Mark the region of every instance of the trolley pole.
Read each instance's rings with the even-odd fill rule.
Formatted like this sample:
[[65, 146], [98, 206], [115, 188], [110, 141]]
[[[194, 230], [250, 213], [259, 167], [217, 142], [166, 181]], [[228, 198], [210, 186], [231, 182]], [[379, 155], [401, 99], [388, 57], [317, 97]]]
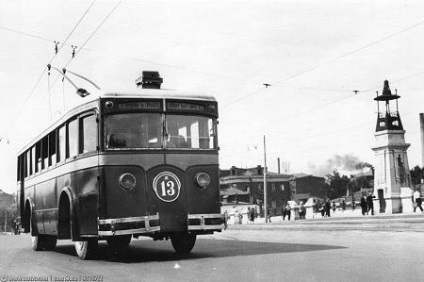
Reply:
[[264, 207], [265, 219], [265, 223], [268, 223], [268, 215], [267, 198], [267, 171], [266, 154], [266, 137], [264, 134], [264, 172], [263, 170], [264, 178]]

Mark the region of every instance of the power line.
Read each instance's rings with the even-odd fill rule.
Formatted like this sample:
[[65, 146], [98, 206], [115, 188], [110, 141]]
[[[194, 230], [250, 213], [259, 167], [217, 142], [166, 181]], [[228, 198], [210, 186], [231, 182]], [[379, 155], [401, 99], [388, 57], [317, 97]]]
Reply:
[[[333, 63], [341, 59], [356, 53], [365, 49], [372, 46], [382, 42], [388, 39], [393, 37], [424, 24], [424, 20], [417, 23], [407, 27], [401, 30], [383, 37], [375, 41], [363, 46], [348, 52], [342, 55], [329, 60], [325, 62], [321, 63], [299, 72], [291, 75], [281, 80], [275, 81], [277, 82], [272, 83], [272, 85], [277, 86], [277, 85], [287, 81], [293, 79], [306, 73], [311, 72], [326, 65]], [[241, 97], [237, 100], [237, 102], [252, 95], [252, 92]]]
[[[96, 0], [93, 0], [93, 1], [90, 5], [86, 10], [82, 16], [78, 21], [74, 27], [64, 41], [58, 50], [52, 57], [49, 62], [50, 65], [54, 59], [63, 47], [73, 33], [91, 8], [94, 4]], [[25, 98], [25, 102], [24, 107], [29, 99], [30, 99], [39, 83], [44, 75], [46, 71], [47, 68], [45, 67], [42, 72], [39, 78], [33, 87], [31, 91], [27, 97]], [[19, 32], [19, 33], [23, 34], [40, 39], [39, 37], [30, 35], [25, 33]], [[41, 39], [44, 40], [46, 39]]]
[[[103, 25], [109, 18], [122, 2], [123, 1], [119, 1], [114, 7], [107, 15], [98, 26], [87, 39], [76, 52], [74, 56], [65, 64], [64, 69], [66, 69], [72, 61], [74, 58], [74, 57], [78, 55], [79, 53], [91, 39], [95, 34]], [[52, 87], [54, 86], [60, 76], [60, 73], [56, 78], [52, 85]]]
[[[94, 4], [96, 0], [93, 0], [93, 1], [90, 5], [86, 10], [82, 16], [78, 21], [74, 27], [64, 41], [61, 46], [55, 53], [50, 60], [49, 65], [54, 59], [66, 43], [70, 37], [73, 33]], [[44, 67], [42, 72], [38, 79], [32, 88], [30, 92], [24, 99], [24, 108], [28, 102], [33, 94], [35, 93], [35, 90], [43, 77], [48, 67]], [[18, 32], [18, 31], [3, 27], [2, 28], [4, 29], [35, 38], [46, 41], [46, 39], [38, 36], [36, 36], [22, 32]], [[8, 133], [10, 129], [10, 127], [9, 126]]]
[[[195, 73], [201, 74], [203, 75], [219, 77], [224, 79], [258, 85], [260, 85], [263, 83], [250, 80], [240, 78], [232, 77], [216, 73], [186, 68], [180, 66], [158, 62], [141, 58], [109, 52], [105, 51], [109, 55], [107, 56], [112, 56], [118, 58], [135, 61], [153, 64], [159, 66]], [[48, 42], [53, 42], [53, 40], [44, 38], [28, 33], [6, 27], [0, 26], [0, 30], [1, 29], [7, 30], [18, 34]], [[77, 49], [92, 52], [97, 54], [100, 53], [105, 53], [104, 50], [82, 47], [80, 47]], [[68, 44], [62, 43], [62, 45], [69, 46], [75, 46], [75, 44]]]

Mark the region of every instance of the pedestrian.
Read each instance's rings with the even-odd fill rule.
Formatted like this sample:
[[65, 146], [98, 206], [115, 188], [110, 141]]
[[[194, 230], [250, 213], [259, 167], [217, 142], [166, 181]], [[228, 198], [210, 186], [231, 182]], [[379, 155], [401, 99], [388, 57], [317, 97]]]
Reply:
[[252, 224], [254, 224], [255, 212], [255, 210], [253, 206], [250, 210], [250, 214], [248, 215], [250, 220]]
[[[331, 203], [328, 199], [325, 204], [326, 217], [330, 217], [331, 205]], [[335, 208], [335, 203], [334, 206]]]
[[237, 225], [239, 221], [239, 214], [238, 210], [235, 210], [234, 215], [234, 224]]
[[366, 214], [368, 209], [367, 204], [367, 200], [365, 194], [363, 194], [362, 198], [361, 196], [361, 201], [360, 206], [361, 204], [362, 214], [364, 215]]
[[286, 215], [288, 219], [288, 221], [290, 221], [291, 213], [291, 207], [289, 203], [287, 201], [287, 204], [284, 209], [283, 214], [283, 220], [285, 220]]
[[336, 204], [337, 203], [333, 202], [332, 205], [333, 212], [337, 211], [336, 210]]
[[228, 218], [228, 213], [226, 209], [224, 212], [224, 229], [225, 231], [228, 227], [228, 222], [227, 224]]
[[299, 215], [300, 219], [305, 219], [306, 213], [306, 209], [303, 202], [300, 202], [299, 211]]
[[370, 192], [367, 197], [366, 199], [368, 208], [367, 213], [370, 211], [371, 211], [371, 215], [374, 215], [374, 209], [373, 202], [373, 198], [375, 198], [375, 196]]
[[271, 212], [272, 211], [268, 210], [267, 215], [268, 220], [271, 224], [272, 221], [271, 220]]
[[356, 205], [355, 200], [352, 196], [352, 200], [351, 204], [352, 210], [355, 210], [356, 209]]
[[418, 189], [417, 188], [413, 195], [414, 203], [414, 212], [416, 212], [416, 208], [418, 207], [421, 211], [422, 213], [423, 211], [423, 209], [421, 205], [422, 205], [422, 200], [421, 195]]
[[323, 219], [325, 217], [326, 211], [325, 204], [325, 200], [324, 203], [320, 205], [320, 209], [319, 209], [321, 213]]
[[346, 208], [346, 203], [345, 199], [343, 199], [341, 204], [342, 208], [342, 212], [344, 212]]

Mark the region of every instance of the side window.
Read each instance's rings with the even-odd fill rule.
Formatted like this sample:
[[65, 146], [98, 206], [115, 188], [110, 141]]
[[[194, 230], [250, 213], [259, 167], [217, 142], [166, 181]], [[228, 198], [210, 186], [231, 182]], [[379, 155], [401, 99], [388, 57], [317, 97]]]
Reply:
[[42, 168], [43, 169], [44, 169], [48, 167], [48, 148], [49, 144], [48, 140], [48, 136], [46, 136], [42, 139], [41, 144], [41, 154], [42, 162], [41, 160]]
[[31, 151], [29, 151], [31, 150], [27, 151], [26, 156], [26, 162], [25, 160], [26, 165], [25, 176], [26, 177], [30, 176], [32, 174], [31, 167]]
[[77, 119], [73, 120], [68, 123], [68, 137], [69, 153], [69, 157], [72, 157], [70, 158], [77, 156], [78, 152], [78, 126]]
[[34, 145], [31, 149], [31, 170], [30, 174], [33, 175], [36, 171], [36, 148]]
[[38, 141], [35, 146], [35, 170], [34, 172], [36, 173], [40, 171], [41, 171], [42, 167], [41, 150], [41, 141]]
[[49, 160], [49, 166], [54, 165], [55, 165], [57, 160], [56, 147], [56, 131], [52, 131], [48, 136], [48, 146], [49, 154], [48, 152]]
[[64, 161], [66, 158], [66, 127], [64, 124], [61, 128], [60, 126], [58, 137], [59, 137], [58, 148], [59, 146], [58, 151], [59, 155], [58, 159], [59, 163], [60, 161]]
[[80, 144], [80, 153], [86, 153], [88, 152], [95, 151], [97, 146], [97, 126], [96, 117], [93, 113], [93, 115], [91, 115], [80, 118], [81, 141]]

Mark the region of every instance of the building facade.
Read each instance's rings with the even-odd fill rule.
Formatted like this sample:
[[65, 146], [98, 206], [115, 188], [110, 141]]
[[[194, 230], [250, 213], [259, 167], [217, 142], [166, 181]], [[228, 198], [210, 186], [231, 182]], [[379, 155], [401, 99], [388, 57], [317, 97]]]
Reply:
[[[303, 174], [284, 174], [268, 172], [266, 177], [267, 199], [267, 206], [271, 215], [281, 215], [282, 208], [286, 205], [288, 201], [305, 202], [310, 196], [319, 196], [321, 190], [323, 192], [324, 178]], [[264, 171], [263, 167], [259, 166], [252, 168], [241, 169], [233, 166], [228, 170], [221, 170], [220, 184], [221, 196], [221, 201], [223, 205], [246, 204], [255, 204], [259, 206], [262, 215], [263, 215], [264, 197]]]

